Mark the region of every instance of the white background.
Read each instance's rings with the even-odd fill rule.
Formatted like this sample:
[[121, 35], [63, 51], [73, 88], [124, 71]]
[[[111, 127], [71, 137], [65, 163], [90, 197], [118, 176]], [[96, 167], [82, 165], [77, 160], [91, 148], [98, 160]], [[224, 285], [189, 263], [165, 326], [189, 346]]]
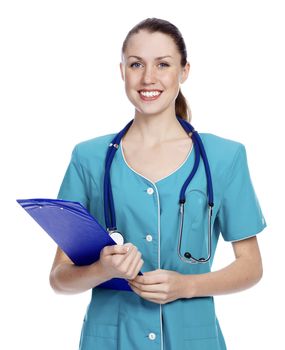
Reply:
[[[121, 46], [128, 31], [141, 20], [150, 17], [164, 18], [179, 27], [186, 43], [191, 70], [188, 80], [180, 87], [191, 105], [193, 116], [192, 122], [198, 131], [208, 132], [245, 143], [252, 178], [268, 227], [258, 236], [264, 267], [264, 277], [255, 287], [243, 292], [215, 298], [217, 313], [229, 350], [284, 348], [284, 321], [278, 317], [284, 314], [284, 288], [279, 284], [284, 275], [282, 255], [284, 251], [284, 127], [284, 89], [285, 71], [284, 36], [285, 28], [282, 1], [157, 1], [136, 2], [132, 1], [111, 2], [47, 0], [1, 1], [0, 16], [1, 162], [1, 312], [1, 349], [77, 349], [83, 316], [90, 298], [90, 292], [69, 296], [55, 294], [50, 287], [48, 278], [56, 247], [54, 243], [16, 202], [16, 198], [56, 197], [74, 145], [81, 141], [105, 134], [119, 131], [134, 115], [134, 108], [126, 97], [119, 69]], [[233, 261], [232, 246], [220, 239], [213, 269], [218, 269]]]

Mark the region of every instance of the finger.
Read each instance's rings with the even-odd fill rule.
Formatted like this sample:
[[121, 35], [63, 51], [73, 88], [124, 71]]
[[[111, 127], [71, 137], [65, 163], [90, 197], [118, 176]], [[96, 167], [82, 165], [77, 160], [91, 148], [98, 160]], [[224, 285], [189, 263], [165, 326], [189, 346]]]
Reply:
[[137, 274], [139, 272], [144, 264], [144, 261], [145, 260], [141, 259], [137, 267], [138, 271]]
[[165, 288], [162, 284], [150, 284], [152, 285], [142, 284], [138, 283], [133, 280], [129, 280], [129, 284], [130, 282], [131, 286], [133, 286], [137, 288], [142, 292], [157, 293], [163, 293]]
[[121, 261], [121, 266], [123, 270], [128, 271], [130, 270], [130, 266], [131, 266], [134, 260], [136, 255], [138, 252], [138, 250], [136, 246], [131, 246], [129, 250], [125, 255]]
[[125, 262], [127, 262], [127, 264], [130, 264], [131, 260], [132, 262], [134, 258], [138, 251], [137, 247], [133, 245], [128, 246], [129, 250], [128, 250], [125, 258]]
[[156, 281], [152, 283], [144, 283], [138, 282], [138, 278], [144, 276], [137, 275], [134, 279], [130, 280], [131, 283], [142, 291], [149, 292], [160, 293], [164, 293], [167, 286], [166, 285], [164, 282], [160, 282]]
[[142, 275], [144, 276], [137, 276], [135, 280], [137, 283], [144, 284], [148, 284], [152, 285], [153, 284], [157, 284], [164, 283], [165, 281], [165, 277], [164, 275], [157, 272], [157, 270], [153, 271], [146, 272]]
[[141, 259], [141, 255], [142, 256], [140, 252], [137, 252], [136, 256], [135, 254], [135, 257], [131, 263], [130, 267], [129, 268], [130, 274], [133, 276], [137, 276], [137, 275], [140, 270], [140, 269], [144, 263], [143, 259]]
[[136, 277], [138, 274], [140, 269], [144, 262], [141, 258], [141, 252], [139, 252], [136, 246], [133, 246], [130, 250], [130, 252], [124, 257], [123, 258], [122, 262], [120, 265], [120, 267], [125, 273], [126, 274], [124, 278], [128, 279], [132, 279]]
[[128, 243], [129, 244], [121, 245], [117, 245], [105, 246], [103, 249], [102, 254], [105, 255], [122, 254], [126, 254], [129, 250], [131, 248], [132, 244]]
[[133, 259], [134, 257], [134, 255], [137, 250], [138, 249], [134, 246], [129, 244], [127, 247], [130, 249], [124, 254], [117, 254], [109, 255], [111, 258], [113, 262], [113, 265], [120, 269], [122, 271], [128, 271], [129, 267], [129, 265]]
[[158, 302], [162, 300], [163, 299], [163, 295], [159, 293], [150, 292], [146, 292], [141, 290], [133, 285], [130, 285], [130, 288], [135, 292], [141, 297], [147, 300], [149, 300], [153, 302]]

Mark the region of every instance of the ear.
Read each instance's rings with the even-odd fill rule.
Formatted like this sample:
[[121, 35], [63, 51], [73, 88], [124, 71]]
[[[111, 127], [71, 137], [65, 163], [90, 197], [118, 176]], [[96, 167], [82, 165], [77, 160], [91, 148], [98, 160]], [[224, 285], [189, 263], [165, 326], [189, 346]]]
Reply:
[[124, 74], [124, 67], [122, 62], [120, 62], [120, 68], [122, 80], [125, 81]]
[[190, 64], [188, 61], [185, 66], [185, 67], [182, 68], [182, 71], [180, 77], [180, 82], [181, 84], [185, 82], [187, 79], [189, 74], [190, 68]]

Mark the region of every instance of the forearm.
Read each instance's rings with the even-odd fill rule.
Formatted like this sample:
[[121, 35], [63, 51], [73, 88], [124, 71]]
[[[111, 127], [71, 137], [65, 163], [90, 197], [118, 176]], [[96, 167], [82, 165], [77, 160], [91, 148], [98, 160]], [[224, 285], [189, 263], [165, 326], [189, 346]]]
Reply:
[[196, 297], [212, 296], [237, 292], [249, 288], [258, 282], [262, 276], [262, 266], [261, 261], [257, 263], [249, 258], [237, 258], [233, 263], [220, 270], [203, 274], [193, 275], [186, 275], [187, 287], [186, 290], [187, 298]]
[[104, 271], [98, 261], [92, 265], [82, 266], [78, 266], [68, 263], [61, 263], [51, 272], [50, 277], [50, 284], [54, 291], [58, 293], [67, 294], [74, 294], [83, 292], [100, 284], [108, 280], [109, 278]]

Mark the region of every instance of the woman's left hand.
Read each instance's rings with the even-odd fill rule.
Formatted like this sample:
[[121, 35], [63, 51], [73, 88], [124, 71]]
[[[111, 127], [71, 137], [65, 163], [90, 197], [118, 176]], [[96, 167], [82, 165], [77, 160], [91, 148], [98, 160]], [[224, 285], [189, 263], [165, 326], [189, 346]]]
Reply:
[[133, 291], [143, 298], [152, 302], [160, 304], [165, 304], [180, 298], [186, 298], [187, 292], [187, 286], [186, 275], [181, 274], [175, 271], [158, 269], [153, 271], [145, 272], [141, 275], [136, 276], [136, 278], [132, 280], [128, 280], [129, 284]]

